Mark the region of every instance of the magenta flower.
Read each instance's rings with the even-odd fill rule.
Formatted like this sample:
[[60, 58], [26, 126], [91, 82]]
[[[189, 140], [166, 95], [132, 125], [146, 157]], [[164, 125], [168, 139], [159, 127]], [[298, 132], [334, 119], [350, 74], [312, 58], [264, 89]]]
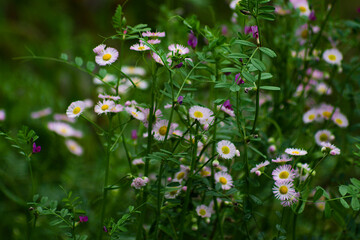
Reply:
[[235, 80], [238, 85], [240, 85], [246, 82], [241, 78], [240, 73], [239, 73], [235, 75]]
[[41, 150], [41, 146], [36, 146], [36, 144], [34, 141], [33, 146], [32, 153], [35, 154], [40, 152]]
[[183, 66], [183, 62], [180, 62], [180, 63], [174, 66], [174, 68], [181, 68]]
[[230, 103], [230, 100], [229, 99], [225, 101], [223, 105], [226, 109], [234, 110], [232, 108], [232, 106]]
[[315, 13], [314, 9], [313, 12], [312, 10], [309, 16], [309, 20], [311, 21], [315, 21], [317, 19]]
[[137, 138], [137, 129], [136, 131], [135, 129], [131, 131], [131, 138], [134, 140], [138, 139]]
[[183, 96], [179, 96], [177, 100], [177, 102], [181, 105], [183, 102], [184, 97]]
[[244, 31], [245, 34], [249, 34], [252, 33], [254, 39], [257, 39], [259, 37], [258, 32], [258, 28], [255, 24], [255, 26], [245, 26]]
[[81, 220], [78, 222], [87, 222], [88, 221], [88, 217], [86, 216], [79, 216], [79, 220]]
[[198, 41], [194, 33], [193, 32], [192, 30], [189, 35], [189, 37], [188, 42], [187, 42], [189, 46], [191, 46], [194, 50], [197, 45]]
[[103, 230], [104, 232], [108, 232], [107, 228], [105, 227], [107, 226], [103, 226]]

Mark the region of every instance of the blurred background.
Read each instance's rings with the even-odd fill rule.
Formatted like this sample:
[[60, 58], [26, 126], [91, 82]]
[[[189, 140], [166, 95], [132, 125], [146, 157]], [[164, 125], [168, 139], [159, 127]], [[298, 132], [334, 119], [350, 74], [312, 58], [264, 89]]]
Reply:
[[[98, 203], [102, 185], [102, 177], [97, 170], [101, 164], [104, 154], [101, 141], [90, 126], [77, 122], [74, 126], [83, 131], [85, 137], [79, 141], [84, 148], [84, 154], [82, 158], [69, 154], [62, 138], [44, 128], [51, 116], [38, 119], [30, 118], [31, 112], [37, 111], [50, 107], [53, 113], [65, 113], [67, 107], [73, 101], [89, 98], [96, 102], [97, 96], [91, 77], [69, 66], [57, 62], [35, 60], [25, 61], [12, 59], [21, 56], [30, 56], [32, 51], [37, 56], [59, 57], [61, 53], [66, 53], [72, 59], [79, 55], [86, 61], [94, 59], [93, 48], [102, 42], [103, 38], [115, 34], [112, 24], [112, 17], [118, 4], [123, 4], [125, 1], [85, 0], [15, 0], [2, 0], [0, 4], [0, 107], [6, 111], [6, 120], [0, 123], [1, 129], [17, 131], [24, 124], [35, 130], [40, 137], [37, 144], [42, 146], [42, 152], [33, 158], [33, 168], [40, 194], [45, 194], [53, 199], [60, 199], [63, 195], [60, 185], [82, 197], [85, 210], [89, 211], [89, 222], [91, 222]], [[232, 12], [227, 1], [211, 0], [203, 0], [159, 1], [129, 0], [123, 8], [128, 25], [133, 26], [140, 23], [146, 23], [154, 30], [166, 30], [168, 42], [174, 42], [179, 31], [183, 33], [182, 44], [186, 45], [187, 33], [185, 28], [178, 29], [179, 23], [169, 19], [176, 14], [186, 17], [196, 14], [202, 25], [219, 26], [230, 21]], [[26, 225], [27, 206], [19, 207], [15, 196], [29, 202], [27, 164], [5, 139], [0, 138], [0, 189], [0, 235], [4, 239], [21, 239]], [[360, 18], [360, 1], [356, 0], [338, 1], [335, 16], [346, 19]], [[113, 191], [112, 204], [119, 205], [113, 211], [123, 211], [129, 204], [130, 198], [121, 198], [125, 190], [121, 189], [117, 192]], [[113, 161], [112, 173], [120, 175], [127, 172], [124, 157]], [[137, 53], [126, 50], [136, 41], [126, 43], [124, 61], [127, 65], [136, 64]], [[38, 239], [55, 229], [43, 229]], [[118, 48], [117, 42], [110, 39], [107, 44]]]

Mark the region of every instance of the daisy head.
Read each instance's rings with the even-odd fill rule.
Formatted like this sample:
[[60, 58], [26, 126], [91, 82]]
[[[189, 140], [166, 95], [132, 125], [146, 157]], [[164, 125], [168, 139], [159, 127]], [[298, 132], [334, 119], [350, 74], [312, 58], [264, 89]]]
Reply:
[[165, 32], [155, 32], [145, 31], [147, 32], [143, 32], [142, 35], [144, 37], [165, 37]]
[[324, 83], [320, 83], [318, 84], [317, 84], [316, 88], [316, 92], [320, 94], [321, 95], [330, 95], [332, 92], [332, 88], [326, 84]]
[[225, 172], [219, 172], [215, 174], [215, 179], [216, 183], [220, 183], [223, 190], [227, 190], [231, 188], [233, 185], [233, 183], [231, 175]]
[[100, 54], [105, 50], [106, 46], [105, 44], [101, 44], [99, 45], [93, 49], [93, 52], [98, 55], [99, 54]]
[[70, 152], [74, 154], [74, 155], [81, 156], [83, 154], [83, 150], [81, 146], [75, 141], [70, 139], [69, 139], [65, 141], [65, 143]]
[[273, 178], [276, 181], [293, 181], [296, 176], [295, 170], [292, 169], [291, 165], [283, 165], [278, 167], [272, 172]]
[[285, 154], [286, 153], [290, 155], [297, 156], [302, 156], [307, 154], [307, 151], [302, 149], [292, 148], [288, 148], [285, 150]]
[[285, 207], [289, 207], [293, 205], [293, 204], [298, 202], [298, 198], [300, 197], [300, 193], [299, 192], [295, 192], [295, 194], [288, 199], [287, 200], [283, 200], [281, 203], [282, 206]]
[[330, 153], [332, 155], [340, 155], [340, 149], [328, 142], [323, 142], [322, 145], [322, 147], [321, 151], [326, 153]]
[[213, 112], [209, 109], [204, 107], [198, 106], [194, 106], [189, 109], [189, 113], [191, 118], [199, 120], [202, 123], [212, 115], [213, 115]]
[[154, 134], [154, 138], [160, 141], [163, 141], [165, 138], [167, 130], [168, 132], [168, 137], [171, 137], [173, 133], [174, 129], [174, 125], [172, 123], [169, 130], [168, 129], [168, 125], [169, 121], [167, 120], [159, 120], [155, 125], [153, 129]]
[[134, 159], [132, 162], [133, 165], [144, 165], [144, 161], [140, 158], [136, 158], [138, 159]]
[[181, 55], [183, 55], [189, 53], [189, 49], [188, 48], [183, 46], [184, 45], [176, 44], [170, 44], [168, 48], [173, 54], [174, 56], [177, 53]]
[[81, 138], [83, 133], [73, 128], [68, 124], [61, 122], [49, 122], [47, 126], [48, 126], [48, 129], [55, 132], [60, 135], [64, 137], [76, 137]]
[[264, 172], [266, 166], [270, 164], [270, 162], [266, 160], [267, 161], [261, 162], [263, 163], [258, 164], [253, 168], [249, 171], [252, 173], [254, 173], [259, 176]]
[[306, 112], [303, 116], [303, 122], [305, 123], [309, 123], [314, 121], [317, 120], [319, 113], [320, 112], [316, 109], [310, 109], [310, 110]]
[[117, 50], [114, 48], [108, 47], [104, 49], [104, 50], [97, 54], [96, 58], [95, 56], [95, 61], [98, 65], [102, 66], [109, 65], [113, 63], [117, 60], [119, 54]]
[[180, 191], [180, 189], [178, 188], [169, 188], [169, 191], [168, 189], [164, 196], [167, 199], [174, 199], [179, 195]]
[[75, 118], [79, 117], [81, 113], [82, 113], [85, 108], [85, 103], [82, 101], [76, 101], [72, 103], [71, 103], [66, 112], [67, 116], [70, 118]]
[[211, 176], [211, 169], [210, 168], [205, 166], [200, 172], [200, 174], [202, 177], [206, 177]]
[[281, 164], [291, 161], [292, 161], [292, 158], [289, 158], [287, 154], [282, 154], [281, 156], [276, 158], [277, 159], [272, 159], [272, 163], [273, 162]]
[[[154, 52], [153, 51], [151, 55], [154, 60], [158, 63], [162, 65], [164, 65], [164, 63], [160, 57], [159, 55]], [[165, 60], [167, 61], [166, 64], [171, 65], [172, 61], [170, 57]]]
[[144, 121], [145, 117], [144, 113], [143, 113], [135, 108], [136, 107], [125, 107], [126, 112], [127, 112], [133, 117], [136, 119], [141, 120], [139, 121]]
[[339, 112], [335, 112], [332, 117], [333, 122], [340, 127], [343, 128], [347, 127], [349, 125], [348, 118], [347, 120], [346, 116]]
[[294, 8], [299, 10], [300, 16], [309, 16], [311, 12], [309, 8], [308, 2], [305, 0], [302, 0], [298, 1], [292, 1], [292, 2], [294, 6]]
[[117, 78], [115, 75], [111, 74], [106, 74], [104, 78], [101, 80], [97, 77], [96, 76], [93, 80], [94, 84], [100, 85], [104, 83], [115, 83]]
[[[145, 41], [148, 43], [151, 44], [157, 44], [161, 43], [161, 40], [157, 39], [150, 39]], [[140, 43], [144, 43], [144, 41], [142, 40], [140, 40]]]
[[275, 181], [275, 186], [273, 188], [273, 192], [276, 198], [281, 200], [282, 201], [291, 199], [292, 197], [296, 195], [296, 192], [294, 188], [293, 189], [293, 185], [292, 181], [277, 181], [276, 183]]
[[199, 216], [203, 218], [209, 217], [207, 218], [211, 217], [211, 209], [205, 205], [201, 205], [196, 207], [196, 211], [198, 215]]
[[236, 152], [236, 148], [234, 144], [227, 140], [223, 140], [219, 142], [218, 141], [217, 147], [217, 151], [221, 158], [226, 159], [231, 159], [235, 156]]
[[331, 116], [334, 109], [335, 108], [331, 105], [327, 104], [322, 103], [324, 104], [321, 104], [318, 110], [318, 111], [322, 118], [329, 120]]
[[110, 100], [103, 100], [103, 102], [99, 101], [97, 105], [95, 106], [94, 110], [96, 113], [100, 115], [101, 114], [111, 112], [111, 111], [115, 106], [116, 105], [114, 101]]
[[331, 49], [325, 50], [323, 54], [323, 58], [327, 63], [332, 64], [340, 64], [342, 60], [343, 57], [341, 52], [337, 49], [333, 48], [335, 49]]
[[145, 76], [146, 72], [144, 68], [140, 67], [130, 66], [122, 66], [121, 69], [122, 72], [128, 75], [134, 75]]
[[98, 97], [102, 99], [110, 99], [116, 101], [121, 99], [120, 96], [113, 96], [109, 95], [99, 94]]
[[323, 129], [325, 130], [320, 130], [316, 132], [315, 136], [315, 140], [318, 145], [321, 146], [323, 145], [321, 144], [325, 142], [329, 142], [333, 140], [334, 140], [335, 137], [333, 136], [329, 130], [327, 130]]
[[138, 43], [133, 45], [129, 48], [132, 50], [139, 51], [143, 51], [150, 50], [150, 48], [146, 45], [145, 45], [142, 43]]
[[180, 171], [176, 173], [175, 172], [174, 181], [177, 182], [181, 182], [186, 179], [187, 179], [188, 174], [190, 170], [189, 167], [182, 165], [180, 165]]

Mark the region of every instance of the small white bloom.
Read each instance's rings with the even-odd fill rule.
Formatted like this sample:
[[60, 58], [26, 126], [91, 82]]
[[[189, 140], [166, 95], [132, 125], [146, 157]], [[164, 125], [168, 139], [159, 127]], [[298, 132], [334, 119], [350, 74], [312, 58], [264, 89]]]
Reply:
[[226, 159], [231, 159], [235, 156], [236, 152], [236, 148], [234, 144], [227, 140], [223, 140], [219, 142], [218, 141], [217, 147], [217, 151], [219, 154], [221, 158]]
[[343, 58], [342, 54], [339, 50], [334, 48], [335, 49], [329, 49], [323, 52], [323, 58], [327, 63], [332, 64], [340, 64]]

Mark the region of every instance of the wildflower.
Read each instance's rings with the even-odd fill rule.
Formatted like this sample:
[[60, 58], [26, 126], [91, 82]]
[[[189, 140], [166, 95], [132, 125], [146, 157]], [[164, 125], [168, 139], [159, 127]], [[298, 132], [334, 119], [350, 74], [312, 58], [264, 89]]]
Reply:
[[142, 159], [138, 158], [139, 159], [134, 159], [132, 162], [133, 165], [143, 165], [144, 163], [144, 161]]
[[106, 46], [105, 44], [101, 44], [99, 45], [93, 49], [93, 52], [98, 55], [100, 54], [105, 50]]
[[340, 127], [342, 127], [343, 128], [348, 126], [349, 124], [348, 120], [345, 115], [344, 115], [339, 112], [335, 112], [332, 117], [333, 122]]
[[69, 139], [65, 141], [65, 143], [70, 152], [74, 154], [74, 155], [81, 156], [83, 154], [83, 150], [81, 146], [75, 141], [70, 139]]
[[121, 104], [117, 104], [112, 108], [111, 108], [110, 112], [115, 113], [117, 113], [123, 111], [123, 107], [124, 108]]
[[115, 48], [107, 47], [108, 48], [104, 48], [101, 52], [97, 53], [97, 56], [95, 57], [95, 61], [98, 65], [102, 66], [109, 65], [113, 63], [117, 60], [119, 54], [117, 50]]
[[182, 165], [180, 165], [180, 171], [176, 173], [175, 174], [174, 181], [177, 182], [182, 182], [182, 180], [186, 179], [188, 174], [190, 170], [189, 167]]
[[110, 99], [116, 101], [121, 99], [120, 96], [116, 96], [106, 95], [100, 94], [99, 93], [98, 98], [105, 99]]
[[340, 149], [328, 142], [323, 142], [322, 145], [322, 147], [321, 151], [326, 153], [330, 153], [332, 155], [340, 155]]
[[[180, 192], [180, 191], [181, 190], [176, 188], [175, 190], [169, 191], [165, 193], [164, 197], [167, 199], [175, 199], [177, 195], [178, 196]], [[174, 189], [175, 188], [170, 188], [170, 189]]]
[[88, 217], [86, 216], [79, 216], [79, 222], [87, 222], [88, 221]]
[[44, 109], [39, 111], [33, 112], [31, 113], [31, 117], [32, 119], [36, 119], [50, 115], [52, 113], [52, 109], [50, 108], [46, 108]]
[[116, 81], [117, 77], [115, 75], [111, 74], [106, 74], [104, 78], [103, 77], [102, 81], [97, 77], [96, 76], [93, 80], [94, 84], [100, 85], [105, 83], [112, 83]]
[[165, 32], [155, 32], [145, 31], [147, 32], [143, 32], [142, 35], [144, 37], [165, 37]]
[[202, 123], [212, 115], [214, 113], [209, 109], [204, 107], [198, 106], [194, 106], [189, 109], [189, 113], [191, 118], [199, 120]]
[[315, 11], [314, 10], [310, 12], [309, 19], [311, 21], [316, 21], [317, 17], [316, 19]]
[[244, 31], [245, 34], [249, 34], [252, 33], [254, 39], [258, 39], [259, 35], [258, 34], [258, 28], [255, 24], [255, 26], [245, 26]]
[[216, 183], [220, 183], [223, 190], [227, 190], [231, 188], [233, 183], [231, 175], [225, 172], [219, 172], [215, 174], [215, 179]]
[[83, 111], [85, 107], [85, 103], [82, 101], [76, 101], [71, 103], [66, 112], [67, 116], [70, 118], [76, 118], [80, 116]]
[[196, 211], [198, 215], [199, 216], [203, 218], [210, 217], [211, 217], [211, 209], [205, 205], [201, 205], [196, 207]]
[[98, 114], [100, 115], [101, 114], [110, 112], [115, 106], [115, 102], [111, 100], [103, 100], [103, 102], [99, 101], [97, 105], [95, 106], [94, 111]]
[[277, 181], [276, 183], [275, 181], [275, 186], [273, 188], [273, 192], [276, 198], [281, 200], [282, 201], [291, 199], [292, 197], [296, 195], [296, 192], [294, 188], [293, 187], [293, 183], [290, 181]]
[[312, 170], [307, 163], [299, 163], [297, 164], [298, 170], [297, 168], [298, 175], [301, 181], [305, 181], [308, 177], [311, 172], [312, 172], [312, 175], [315, 175], [316, 173], [317, 172], [313, 171]]
[[211, 176], [211, 169], [210, 168], [205, 166], [200, 172], [200, 174], [202, 177], [206, 177]]
[[131, 187], [134, 187], [136, 189], [140, 189], [145, 186], [146, 186], [146, 185], [149, 181], [150, 180], [146, 177], [138, 177], [134, 179], [131, 185]]
[[61, 122], [49, 122], [47, 126], [49, 130], [53, 131], [62, 136], [67, 137], [82, 137], [82, 132], [76, 130], [69, 125], [65, 123]]
[[[143, 113], [144, 117], [142, 121], [145, 127], [148, 127], [149, 123], [149, 119], [150, 109], [148, 108], [143, 108], [139, 107], [140, 111]], [[153, 122], [157, 122], [157, 121], [161, 116], [162, 118], [162, 113], [160, 109], [158, 109], [155, 111], [155, 115], [153, 112], [155, 118]]]
[[[152, 44], [157, 44], [161, 43], [161, 40], [157, 39], [148, 39], [150, 40], [146, 40], [147, 43]], [[145, 41], [141, 40], [140, 39], [140, 43], [143, 44]]]
[[183, 96], [179, 96], [177, 100], [178, 104], [180, 104], [180, 106], [183, 102], [184, 97]]
[[223, 140], [217, 143], [217, 151], [221, 158], [226, 159], [231, 159], [235, 156], [236, 152], [236, 149], [234, 144], [227, 140]]
[[35, 154], [40, 152], [41, 150], [41, 146], [36, 146], [36, 145], [35, 141], [33, 144], [32, 153]]
[[168, 49], [174, 54], [179, 53], [177, 54], [183, 55], [189, 53], [189, 49], [188, 48], [183, 46], [184, 45], [176, 44], [172, 44], [170, 45], [169, 45]]
[[139, 51], [143, 51], [150, 50], [150, 48], [146, 45], [145, 45], [142, 43], [138, 43], [133, 45], [129, 48], [132, 50]]
[[141, 121], [144, 121], [145, 120], [145, 116], [143, 112], [139, 111], [134, 107], [127, 107], [125, 108], [126, 112], [127, 112], [135, 118]]
[[334, 107], [328, 104], [321, 104], [318, 110], [318, 111], [322, 118], [329, 120], [331, 116], [334, 109]]
[[0, 109], [0, 121], [4, 121], [6, 117], [6, 114], [4, 109]]
[[136, 140], [138, 136], [137, 135], [137, 130], [133, 129], [131, 132], [131, 138], [134, 140]]
[[174, 128], [173, 124], [171, 124], [169, 131], [168, 129], [168, 125], [169, 121], [167, 120], [159, 120], [155, 125], [153, 129], [154, 137], [156, 139], [160, 141], [163, 141], [165, 138], [167, 130], [168, 132], [168, 136], [170, 136], [173, 134]]
[[103, 231], [107, 233], [108, 231], [106, 227], [107, 226], [103, 226]]
[[286, 180], [289, 181], [293, 181], [296, 175], [294, 170], [292, 169], [291, 165], [283, 165], [278, 167], [272, 172], [273, 178], [276, 181], [282, 181]]
[[198, 41], [193, 31], [191, 29], [189, 36], [188, 42], [187, 42], [189, 46], [191, 46], [194, 50], [197, 45]]
[[235, 83], [236, 81], [237, 85], [240, 85], [246, 82], [241, 78], [241, 74], [239, 73], [235, 75]]
[[326, 130], [320, 130], [318, 131], [317, 131], [315, 135], [315, 139], [316, 143], [320, 146], [322, 146], [322, 143], [327, 142], [329, 142], [334, 139], [334, 137], [331, 133], [330, 131]]
[[320, 83], [316, 86], [316, 90], [319, 94], [324, 95], [324, 94], [329, 95], [333, 92], [332, 91], [331, 87], [324, 83]]
[[140, 67], [126, 66], [122, 66], [121, 69], [122, 72], [128, 75], [134, 75], [145, 76], [146, 73], [144, 68]]
[[275, 153], [276, 149], [276, 146], [274, 145], [270, 145], [268, 148], [268, 152], [271, 153]]
[[293, 148], [288, 148], [285, 150], [285, 154], [286, 153], [290, 155], [297, 156], [302, 156], [307, 154], [307, 151], [301, 149]]
[[267, 161], [261, 162], [263, 163], [258, 164], [253, 168], [249, 171], [252, 173], [254, 173], [259, 176], [264, 172], [265, 166], [269, 165], [270, 163], [270, 162], [266, 160]]
[[272, 162], [279, 163], [285, 163], [293, 160], [291, 159], [293, 158], [287, 158], [289, 157], [285, 154], [282, 154], [281, 157], [277, 157], [276, 159], [272, 159]]
[[306, 112], [303, 116], [303, 119], [304, 123], [309, 123], [314, 121], [317, 120], [318, 115], [319, 111], [316, 109], [310, 109], [310, 110]]
[[327, 63], [332, 64], [340, 64], [343, 57], [341, 52], [337, 49], [334, 48], [332, 49], [325, 50], [323, 54], [323, 58]]
[[281, 203], [282, 206], [284, 207], [288, 207], [293, 205], [293, 204], [298, 202], [298, 198], [300, 197], [300, 193], [299, 192], [295, 192], [295, 194], [288, 199], [287, 200], [283, 200]]
[[300, 13], [300, 16], [307, 16], [307, 18], [310, 14], [310, 11], [308, 3], [306, 0], [302, 0], [298, 1], [291, 1], [295, 9], [298, 9]]

